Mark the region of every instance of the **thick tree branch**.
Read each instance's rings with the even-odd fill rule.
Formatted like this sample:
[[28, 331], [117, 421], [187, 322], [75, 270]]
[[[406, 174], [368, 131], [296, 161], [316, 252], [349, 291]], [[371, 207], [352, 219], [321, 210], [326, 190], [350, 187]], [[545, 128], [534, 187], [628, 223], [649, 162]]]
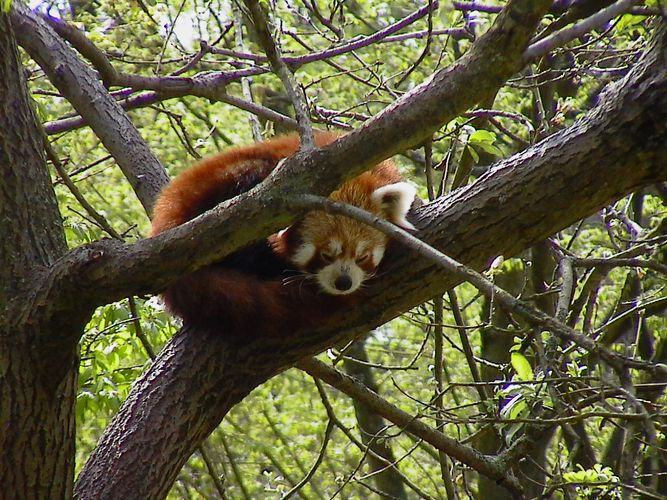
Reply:
[[[71, 494], [74, 469], [74, 421], [78, 367], [75, 344], [70, 344], [67, 350], [48, 353], [36, 349], [38, 335], [42, 329], [53, 335], [52, 325], [40, 323], [38, 318], [31, 322], [20, 321], [21, 291], [26, 285], [28, 276], [50, 265], [67, 251], [67, 245], [54, 191], [46, 166], [37, 118], [33, 110], [9, 17], [0, 11], [0, 350], [0, 484], [6, 485], [7, 495], [29, 498], [64, 498]], [[54, 368], [59, 371], [54, 378]]]
[[51, 81], [93, 129], [101, 141], [114, 158], [133, 188], [144, 208], [149, 212], [153, 202], [159, 191], [168, 181], [166, 173], [153, 153], [148, 147], [118, 103], [111, 97], [93, 70], [79, 59], [76, 54], [54, 30], [37, 14], [32, 11], [19, 1], [14, 1], [10, 15], [18, 42], [43, 69]]
[[0, 151], [0, 231], [3, 241], [0, 245], [0, 260], [3, 264], [0, 270], [0, 306], [5, 304], [15, 295], [21, 279], [36, 266], [48, 266], [67, 249], [60, 215], [55, 195], [47, 170], [37, 120], [27, 93], [19, 57], [10, 23], [5, 15], [0, 20], [0, 46], [2, 61], [0, 69]]

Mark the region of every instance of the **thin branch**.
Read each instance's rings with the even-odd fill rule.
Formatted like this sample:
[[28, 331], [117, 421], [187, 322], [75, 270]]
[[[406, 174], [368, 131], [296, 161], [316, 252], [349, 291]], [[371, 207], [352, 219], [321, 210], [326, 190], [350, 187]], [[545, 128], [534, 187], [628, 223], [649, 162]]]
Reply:
[[[236, 2], [232, 2], [233, 19], [236, 48], [240, 50], [245, 50], [245, 43], [243, 35], [243, 15], [240, 5]], [[256, 142], [262, 141], [262, 135], [261, 126], [255, 114], [250, 113], [249, 117], [253, 138]], [[250, 79], [247, 77], [243, 77], [241, 81], [243, 96], [246, 102], [253, 103], [253, 98], [250, 86]]]
[[[292, 68], [295, 68], [311, 62], [327, 59], [363, 48], [382, 41], [428, 14], [439, 7], [439, 1], [433, 1], [432, 4], [428, 4], [402, 19], [382, 29], [371, 35], [361, 37], [345, 44], [318, 52], [314, 52], [303, 56], [289, 57], [284, 57], [283, 61]], [[264, 62], [268, 60], [265, 57], [253, 54], [239, 54], [223, 49], [212, 48], [212, 53], [216, 53], [250, 59], [256, 62]]]
[[559, 293], [555, 316], [557, 320], [563, 323], [566, 321], [568, 312], [570, 309], [574, 287], [575, 276], [571, 257], [564, 257], [559, 264], [559, 272], [562, 281], [560, 293]]
[[204, 462], [210, 476], [212, 480], [216, 491], [221, 499], [225, 499], [224, 475], [222, 479], [216, 470], [215, 465], [209, 456], [204, 443], [197, 449], [198, 450]]
[[524, 53], [524, 61], [528, 62], [548, 53], [556, 47], [559, 47], [574, 39], [579, 37], [586, 33], [603, 25], [612, 19], [630, 10], [631, 8], [639, 0], [620, 0], [601, 10], [595, 14], [579, 22], [568, 28], [565, 28], [529, 46]]
[[274, 73], [278, 75], [294, 108], [297, 119], [301, 140], [300, 149], [307, 151], [315, 147], [313, 131], [309, 116], [309, 111], [305, 94], [296, 80], [292, 72], [282, 59], [280, 48], [275, 42], [268, 27], [266, 15], [260, 6], [258, 0], [243, 0], [249, 10], [255, 27], [259, 42], [268, 58]]
[[303, 479], [281, 497], [281, 500], [286, 500], [299, 491], [312, 477], [318, 469], [324, 458], [328, 444], [335, 426], [333, 420], [329, 419], [325, 430], [321, 447], [316, 460], [311, 468]]
[[[474, 353], [472, 349], [466, 328], [465, 322], [459, 306], [456, 292], [453, 289], [448, 291], [448, 296], [453, 315], [457, 326], [456, 328], [459, 334], [459, 338], [465, 355], [471, 375], [475, 383], [482, 383], [482, 378], [476, 363]], [[487, 393], [487, 387], [484, 385], [476, 385], [476, 389], [480, 397], [480, 401], [485, 401], [491, 399], [491, 395]]]
[[667, 297], [658, 297], [658, 298], [646, 301], [639, 304], [617, 315], [591, 333], [592, 337], [596, 338], [611, 327], [638, 313], [647, 309], [659, 310], [663, 308], [667, 308]]
[[232, 453], [227, 441], [224, 435], [220, 435], [220, 440], [223, 446], [226, 455], [228, 459], [231, 466], [233, 475], [239, 487], [241, 495], [244, 500], [251, 500], [251, 495], [250, 495], [243, 479], [243, 476], [236, 462], [236, 459]]
[[657, 272], [667, 275], [667, 265], [661, 263], [657, 261], [649, 259], [633, 258], [619, 258], [611, 257], [609, 258], [572, 258], [572, 263], [575, 267], [594, 268], [592, 267], [599, 268], [608, 269], [616, 267], [633, 267], [650, 269]]
[[122, 242], [124, 239], [109, 223], [86, 199], [76, 185], [71, 179], [55, 151], [44, 134], [44, 147], [47, 157], [54, 167], [63, 182], [75, 198], [92, 219], [105, 231], [112, 237]]
[[[292, 118], [277, 112], [269, 108], [253, 102], [248, 101], [226, 93], [218, 93], [213, 99], [228, 104], [256, 115], [265, 119], [292, 129], [297, 129], [297, 122]], [[197, 95], [196, 92], [187, 93], [187, 92], [176, 95], [170, 93], [154, 92], [145, 92], [131, 97], [123, 97], [119, 102], [121, 106], [124, 110], [130, 110], [144, 107], [176, 97], [187, 95]], [[46, 123], [44, 126], [46, 133], [50, 135], [61, 133], [87, 126], [87, 122], [82, 117], [78, 116]]]

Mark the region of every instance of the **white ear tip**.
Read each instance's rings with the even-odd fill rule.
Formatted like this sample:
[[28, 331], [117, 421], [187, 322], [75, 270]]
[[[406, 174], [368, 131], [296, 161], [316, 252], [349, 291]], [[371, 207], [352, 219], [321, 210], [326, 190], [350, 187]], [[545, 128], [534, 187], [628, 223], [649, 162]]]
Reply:
[[372, 193], [372, 200], [384, 207], [403, 206], [407, 203], [411, 204], [416, 194], [416, 188], [407, 182], [397, 182], [397, 183], [385, 185], [378, 188]]
[[395, 224], [405, 229], [412, 230], [417, 229], [409, 222], [405, 218], [415, 198], [417, 192], [415, 187], [406, 182], [399, 182], [380, 187], [372, 193], [372, 200], [380, 209], [386, 218]]

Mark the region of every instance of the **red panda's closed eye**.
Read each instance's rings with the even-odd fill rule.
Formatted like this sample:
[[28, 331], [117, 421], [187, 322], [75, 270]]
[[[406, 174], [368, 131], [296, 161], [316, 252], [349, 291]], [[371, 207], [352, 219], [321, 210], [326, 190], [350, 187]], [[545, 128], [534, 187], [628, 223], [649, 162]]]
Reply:
[[363, 264], [368, 262], [370, 258], [370, 254], [369, 253], [365, 253], [361, 255], [356, 257], [356, 262], [360, 264]]
[[329, 251], [322, 251], [324, 252], [320, 252], [320, 257], [322, 261], [326, 263], [330, 263], [335, 259], [335, 255]]

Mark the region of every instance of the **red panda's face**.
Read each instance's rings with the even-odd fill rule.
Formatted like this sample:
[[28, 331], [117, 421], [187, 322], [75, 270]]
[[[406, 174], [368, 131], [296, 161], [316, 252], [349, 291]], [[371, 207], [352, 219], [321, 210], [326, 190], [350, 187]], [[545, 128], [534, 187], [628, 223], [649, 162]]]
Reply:
[[306, 220], [302, 227], [301, 240], [291, 257], [292, 262], [316, 280], [320, 288], [326, 293], [333, 295], [344, 295], [353, 293], [359, 289], [367, 279], [374, 275], [384, 255], [387, 239], [383, 234], [367, 226], [345, 218], [321, 213], [312, 213]]
[[[353, 293], [363, 286], [364, 282], [375, 274], [384, 255], [388, 240], [385, 234], [367, 225], [352, 219], [319, 211], [314, 211], [307, 214], [304, 218], [293, 230], [291, 243], [287, 242], [283, 247], [289, 250], [282, 252], [300, 269], [316, 280], [320, 288], [326, 293], [333, 295], [345, 295]], [[357, 179], [343, 185], [341, 189], [331, 194], [331, 199], [353, 204], [386, 219], [406, 229], [415, 229], [405, 218], [415, 196], [415, 189], [409, 184], [402, 182], [385, 185], [373, 190], [367, 190], [365, 184]]]

